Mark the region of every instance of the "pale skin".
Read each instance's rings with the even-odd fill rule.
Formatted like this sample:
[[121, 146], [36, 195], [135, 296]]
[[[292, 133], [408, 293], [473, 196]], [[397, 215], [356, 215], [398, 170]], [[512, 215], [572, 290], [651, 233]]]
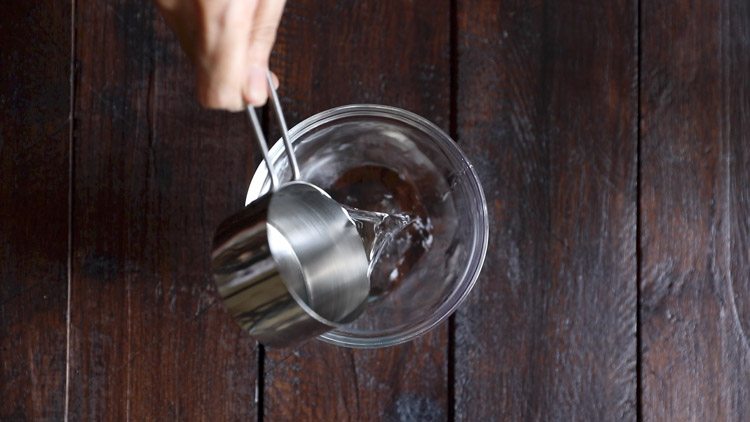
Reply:
[[[270, 54], [276, 37], [276, 33], [283, 11], [285, 0], [155, 0], [167, 23], [177, 35], [183, 48], [195, 66], [198, 101], [206, 108], [241, 111], [247, 105], [262, 106], [268, 97], [267, 74]], [[274, 76], [274, 82], [278, 86], [278, 79]]]

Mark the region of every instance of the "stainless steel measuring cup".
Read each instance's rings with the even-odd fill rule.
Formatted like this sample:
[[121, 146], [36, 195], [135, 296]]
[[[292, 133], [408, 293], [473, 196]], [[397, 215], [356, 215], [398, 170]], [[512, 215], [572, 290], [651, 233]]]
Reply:
[[278, 347], [290, 346], [352, 321], [362, 312], [370, 287], [367, 271], [369, 263], [361, 237], [346, 210], [321, 189], [300, 179], [299, 171], [289, 139], [279, 100], [269, 74], [270, 98], [281, 129], [288, 159], [293, 171], [293, 180], [281, 186], [268, 156], [268, 148], [254, 109], [248, 105], [247, 110], [271, 178], [271, 191], [221, 223], [215, 234], [211, 256], [213, 276], [225, 306], [242, 327], [263, 344]]

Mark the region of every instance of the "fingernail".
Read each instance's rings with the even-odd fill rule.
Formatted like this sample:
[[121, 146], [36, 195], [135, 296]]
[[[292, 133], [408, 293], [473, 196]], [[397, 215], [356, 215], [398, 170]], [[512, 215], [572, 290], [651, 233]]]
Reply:
[[266, 71], [262, 68], [258, 66], [252, 66], [250, 69], [250, 74], [249, 76], [250, 80], [249, 87], [250, 85], [250, 90], [249, 94], [251, 103], [256, 106], [261, 106], [265, 104], [267, 98], [266, 75]]

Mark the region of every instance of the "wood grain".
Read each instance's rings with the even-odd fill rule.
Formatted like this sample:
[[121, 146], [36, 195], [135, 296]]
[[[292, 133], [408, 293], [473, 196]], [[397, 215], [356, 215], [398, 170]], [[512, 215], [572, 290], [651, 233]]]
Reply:
[[71, 4], [40, 1], [36, 2], [11, 2], [4, 5], [0, 20], [0, 141], [0, 420], [61, 420], [64, 415], [66, 347], [68, 210], [70, 111], [70, 69]]
[[642, 3], [642, 75], [641, 80], [642, 140], [641, 251], [642, 261], [641, 290], [643, 415], [645, 420], [748, 420], [750, 416], [750, 345], [748, 341], [749, 302], [748, 265], [748, 198], [750, 191], [748, 128], [750, 103], [750, 7], [746, 1], [651, 1]]
[[242, 205], [243, 192], [249, 179], [252, 145], [244, 115], [203, 111], [194, 99], [193, 74], [177, 42], [149, 2], [126, 0], [76, 3], [75, 138], [74, 153], [73, 250], [70, 420], [244, 420], [256, 418], [256, 346], [215, 302], [214, 288], [208, 269], [210, 239], [219, 222]]
[[637, 2], [480, 1], [458, 3], [458, 140], [473, 162], [484, 185], [490, 216], [490, 243], [486, 264], [475, 291], [456, 315], [455, 414], [457, 420], [632, 420], [636, 418], [636, 302]]
[[[416, 1], [412, 2], [367, 0], [359, 2], [339, 1], [289, 1], [283, 18], [271, 66], [280, 76], [284, 107], [290, 124], [334, 106], [358, 103], [380, 103], [408, 109], [426, 117], [447, 130], [449, 125], [450, 87], [450, 14], [448, 2]], [[401, 346], [378, 350], [352, 350], [330, 346], [318, 341], [310, 342], [288, 357], [288, 351], [269, 351], [265, 365], [264, 417], [268, 420], [442, 420], [448, 416], [447, 345], [448, 332], [445, 324], [419, 340]]]
[[267, 351], [258, 379], [259, 349], [218, 304], [208, 270], [208, 248], [216, 224], [241, 206], [257, 158], [245, 116], [202, 110], [194, 100], [193, 73], [177, 42], [149, 2], [130, 0], [59, 2], [42, 1], [5, 3], [0, 18], [0, 397], [0, 420], [413, 420], [750, 420], [750, 139], [750, 4], [744, 0], [490, 1], [289, 1], [272, 60], [290, 125], [324, 109], [351, 103], [382, 103], [411, 110], [452, 131], [480, 174], [491, 218], [491, 242], [483, 272], [475, 290], [456, 315], [452, 334], [446, 323], [416, 342], [380, 350], [349, 350], [314, 341], [294, 351]]

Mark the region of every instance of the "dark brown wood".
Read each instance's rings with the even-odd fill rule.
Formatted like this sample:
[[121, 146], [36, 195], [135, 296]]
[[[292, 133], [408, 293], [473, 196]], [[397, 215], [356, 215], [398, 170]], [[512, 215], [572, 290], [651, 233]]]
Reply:
[[0, 15], [0, 395], [0, 420], [237, 420], [595, 420], [750, 420], [750, 138], [750, 4], [744, 0], [490, 1], [288, 1], [271, 66], [278, 73], [289, 124], [337, 105], [371, 102], [407, 108], [453, 131], [482, 178], [492, 223], [487, 262], [476, 288], [456, 316], [452, 334], [446, 323], [416, 342], [380, 350], [349, 350], [312, 341], [296, 351], [266, 351], [262, 380], [258, 379], [259, 349], [218, 304], [208, 270], [208, 248], [215, 225], [240, 207], [255, 163], [255, 144], [243, 115], [204, 111], [195, 102], [192, 70], [174, 37], [149, 2], [133, 0], [54, 2], [9, 1]]
[[637, 3], [633, 0], [610, 2], [588, 1], [561, 2], [557, 1], [458, 2], [458, 140], [476, 167], [483, 182], [491, 218], [489, 251], [483, 273], [469, 301], [456, 313], [455, 410], [456, 420], [632, 420], [636, 418], [636, 287]]
[[0, 15], [0, 293], [0, 420], [63, 420], [65, 408], [68, 212], [70, 113], [71, 4], [48, 1], [33, 2], [10, 2], [3, 5]]
[[748, 200], [750, 191], [750, 145], [747, 133], [750, 126], [750, 5], [745, 1], [653, 1], [642, 3], [642, 51], [641, 92], [642, 132], [641, 213], [642, 367], [643, 415], [645, 420], [750, 420], [750, 308]]
[[[413, 2], [368, 0], [359, 2], [341, 1], [311, 1], [289, 1], [280, 29], [271, 68], [279, 74], [285, 110], [290, 124], [334, 106], [358, 103], [380, 103], [408, 109], [428, 118], [447, 130], [449, 125], [450, 89], [450, 11], [448, 2], [418, 1]], [[443, 324], [425, 337], [402, 346], [378, 350], [352, 350], [330, 346], [318, 341], [309, 342], [289, 358], [287, 351], [269, 352], [265, 367], [264, 415], [267, 420], [442, 420], [449, 414], [447, 324]]]
[[256, 418], [256, 346], [215, 302], [214, 287], [208, 272], [209, 244], [217, 223], [241, 206], [249, 177], [252, 146], [245, 115], [203, 111], [194, 98], [192, 71], [175, 38], [149, 2], [124, 0], [102, 2], [76, 1], [75, 59], [75, 119], [73, 223], [73, 268], [71, 304], [70, 420], [246, 420]]

